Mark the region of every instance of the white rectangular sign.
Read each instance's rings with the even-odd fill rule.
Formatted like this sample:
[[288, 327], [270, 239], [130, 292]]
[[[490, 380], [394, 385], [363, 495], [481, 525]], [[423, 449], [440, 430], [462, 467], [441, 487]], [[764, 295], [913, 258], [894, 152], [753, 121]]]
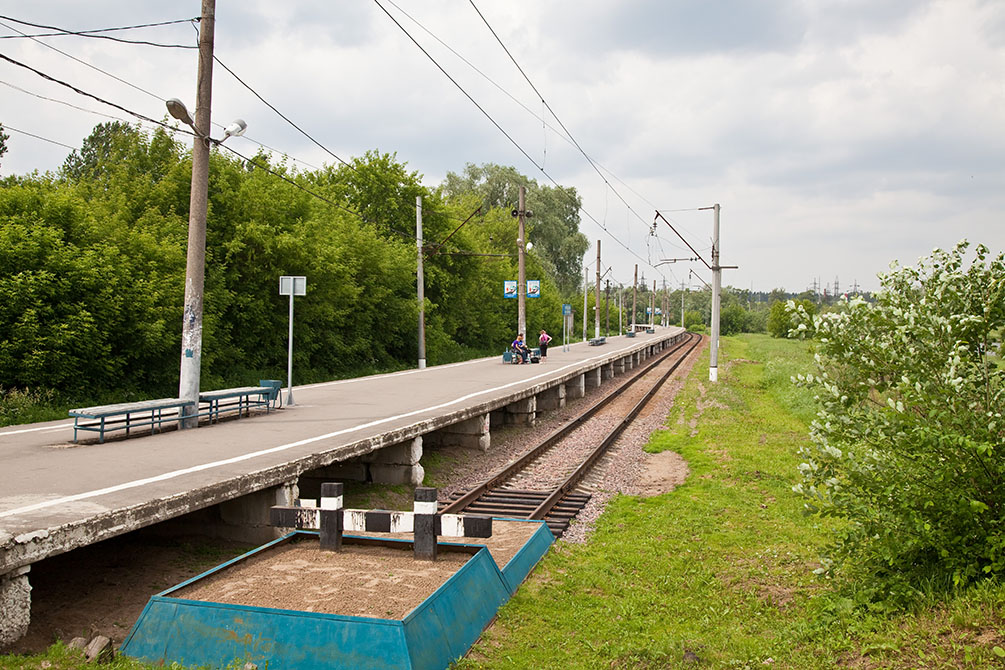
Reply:
[[306, 293], [306, 276], [280, 276], [280, 287], [279, 294], [283, 296], [293, 295], [296, 296], [304, 296]]

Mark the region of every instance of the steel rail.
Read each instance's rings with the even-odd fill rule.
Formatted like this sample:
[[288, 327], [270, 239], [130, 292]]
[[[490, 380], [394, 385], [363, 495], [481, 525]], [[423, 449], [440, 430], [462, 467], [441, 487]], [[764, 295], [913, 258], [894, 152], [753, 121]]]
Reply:
[[464, 509], [488, 491], [515, 475], [557, 442], [575, 429], [601, 409], [618, 397], [657, 365], [664, 361], [669, 356], [686, 346], [694, 336], [688, 332], [688, 339], [680, 341], [652, 362], [641, 368], [622, 385], [564, 424], [543, 439], [538, 445], [515, 461], [511, 463], [485, 481], [439, 510], [441, 514], [457, 512]]
[[543, 519], [565, 495], [575, 489], [585, 475], [616, 440], [654, 396], [666, 381], [688, 357], [691, 353], [703, 340], [699, 335], [687, 350], [650, 389], [633, 408], [608, 434], [594, 450], [561, 485], [532, 512], [528, 519]]

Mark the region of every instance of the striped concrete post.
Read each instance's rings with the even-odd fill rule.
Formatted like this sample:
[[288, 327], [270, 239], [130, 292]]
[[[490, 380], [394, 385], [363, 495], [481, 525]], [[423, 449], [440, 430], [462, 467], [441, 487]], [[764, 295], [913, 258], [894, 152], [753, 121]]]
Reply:
[[415, 559], [433, 561], [437, 558], [437, 494], [437, 489], [429, 487], [416, 487], [414, 494], [414, 553]]
[[320, 510], [320, 549], [327, 551], [340, 551], [342, 547], [343, 517], [343, 483], [323, 483], [321, 487]]

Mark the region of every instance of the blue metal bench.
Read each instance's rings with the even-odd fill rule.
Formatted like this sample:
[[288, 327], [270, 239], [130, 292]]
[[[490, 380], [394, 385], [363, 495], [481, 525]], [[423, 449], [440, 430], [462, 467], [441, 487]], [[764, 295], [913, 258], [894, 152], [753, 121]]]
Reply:
[[591, 338], [589, 341], [589, 345], [594, 346], [604, 345], [606, 341], [606, 337], [599, 337], [597, 338]]
[[200, 393], [199, 397], [200, 407], [199, 416], [209, 416], [210, 423], [218, 422], [221, 412], [237, 411], [239, 416], [250, 416], [252, 408], [265, 408], [268, 414], [278, 394], [278, 388], [273, 386], [254, 386], [219, 390]]
[[[179, 421], [186, 417], [185, 408], [191, 406], [191, 402], [178, 398], [160, 399], [73, 409], [69, 410], [69, 415], [74, 417], [74, 442], [77, 442], [78, 431], [98, 432], [99, 436], [99, 443], [103, 443], [105, 432], [125, 429], [127, 437], [131, 429], [150, 426], [152, 433], [157, 433], [165, 422]], [[165, 410], [173, 410], [165, 416]]]

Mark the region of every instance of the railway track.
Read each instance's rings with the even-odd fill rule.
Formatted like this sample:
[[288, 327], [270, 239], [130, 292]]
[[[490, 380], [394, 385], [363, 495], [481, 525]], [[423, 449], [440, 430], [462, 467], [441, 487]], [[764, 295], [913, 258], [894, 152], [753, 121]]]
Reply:
[[[449, 501], [440, 503], [440, 513], [482, 514], [501, 517], [544, 520], [556, 537], [561, 537], [575, 517], [591, 498], [589, 475], [600, 463], [621, 434], [642, 411], [663, 385], [701, 342], [701, 336], [689, 333], [685, 339], [639, 370], [622, 385], [548, 435], [524, 455], [472, 489], [455, 493]], [[597, 424], [603, 425], [603, 438], [597, 441]], [[645, 390], [638, 400], [639, 389]]]

